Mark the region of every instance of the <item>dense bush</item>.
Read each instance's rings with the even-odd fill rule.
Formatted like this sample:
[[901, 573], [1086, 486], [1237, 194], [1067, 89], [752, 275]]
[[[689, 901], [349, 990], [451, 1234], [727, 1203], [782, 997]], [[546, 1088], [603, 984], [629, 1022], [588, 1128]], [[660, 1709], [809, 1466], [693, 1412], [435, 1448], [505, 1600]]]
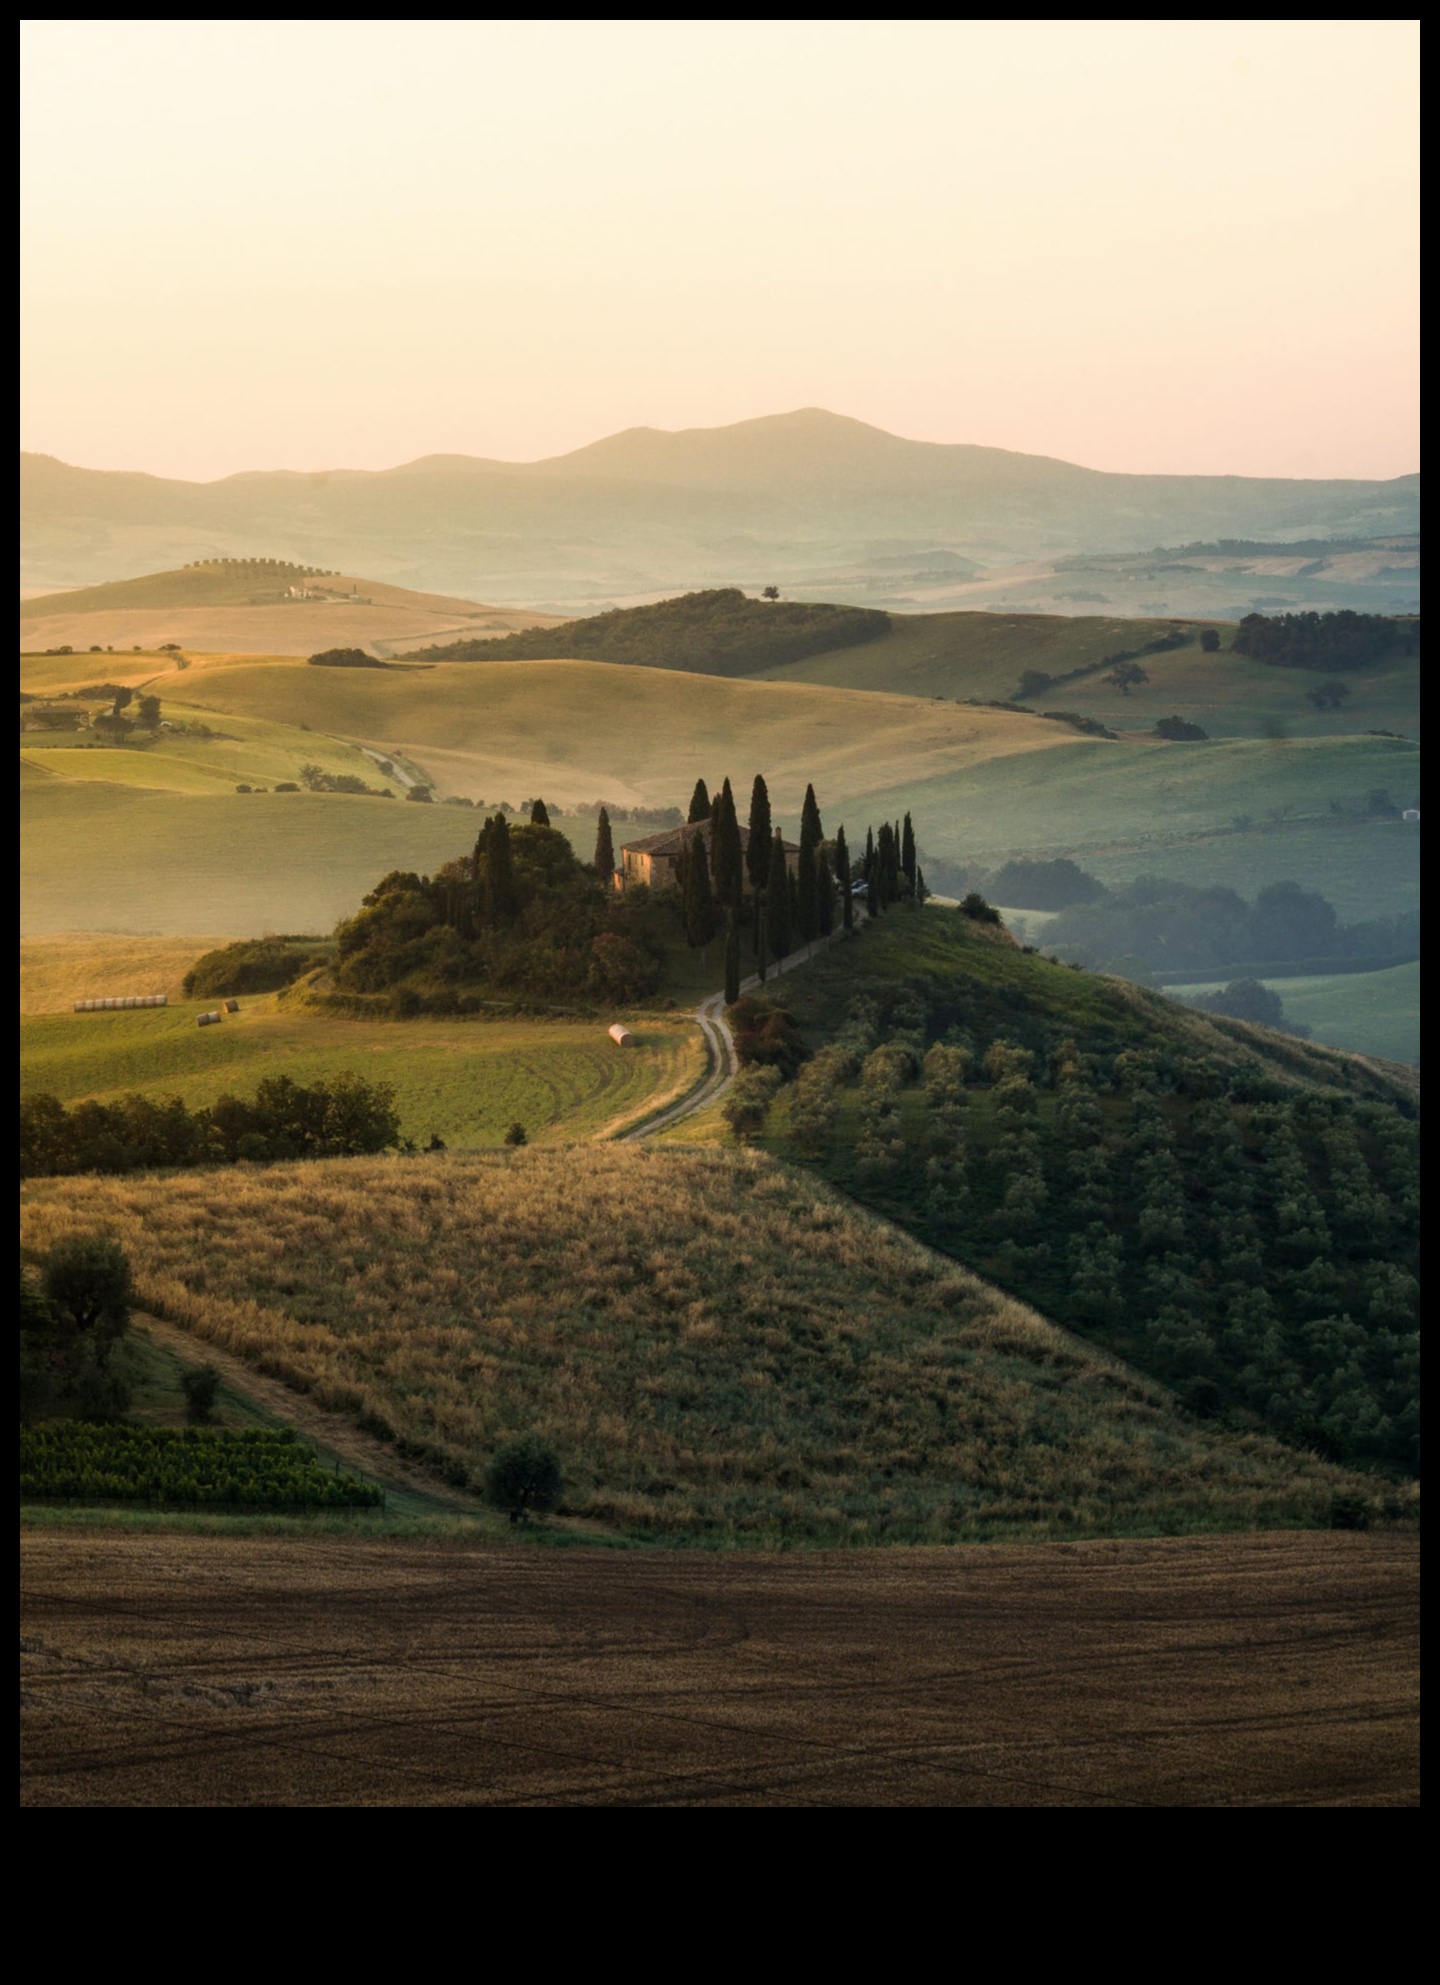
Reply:
[[993, 900], [1014, 908], [1053, 911], [1097, 900], [1108, 894], [1105, 885], [1069, 859], [1045, 860], [1016, 859], [1009, 862], [989, 877], [987, 887]]
[[170, 1504], [256, 1508], [372, 1508], [384, 1503], [382, 1489], [323, 1468], [311, 1450], [300, 1445], [291, 1429], [232, 1432], [218, 1430], [108, 1427], [66, 1422], [21, 1428], [20, 1489], [22, 1499], [60, 1498], [93, 1502], [136, 1501]]
[[495, 1455], [486, 1471], [485, 1486], [487, 1497], [493, 1505], [506, 1511], [512, 1524], [528, 1523], [531, 1516], [554, 1508], [562, 1490], [562, 1475], [556, 1455], [537, 1437], [532, 1435], [508, 1444]]
[[1360, 668], [1395, 655], [1413, 654], [1419, 649], [1420, 619], [1361, 613], [1346, 609], [1333, 612], [1287, 612], [1269, 616], [1257, 612], [1245, 615], [1231, 642], [1232, 651], [1274, 666], [1338, 671]]
[[644, 998], [657, 987], [665, 946], [684, 936], [674, 891], [652, 899], [645, 889], [609, 895], [593, 868], [579, 861], [564, 834], [536, 823], [512, 826], [498, 813], [484, 823], [472, 855], [448, 863], [432, 877], [394, 870], [368, 892], [356, 914], [338, 926], [335, 984], [341, 994], [406, 996], [405, 1011], [464, 1011], [468, 1002], [500, 993], [565, 1002], [594, 999], [619, 1003]]
[[61, 1406], [97, 1422], [112, 1419], [129, 1409], [130, 1389], [123, 1362], [115, 1357], [128, 1328], [133, 1290], [131, 1268], [125, 1252], [111, 1235], [95, 1234], [62, 1239], [41, 1260], [38, 1284], [21, 1269], [19, 1314], [20, 1416], [25, 1421]]
[[1197, 977], [1218, 976], [1229, 968], [1306, 963], [1353, 957], [1392, 957], [1418, 941], [1418, 924], [1403, 918], [1345, 928], [1325, 897], [1294, 882], [1278, 882], [1261, 889], [1252, 905], [1229, 888], [1195, 886], [1147, 875], [1089, 905], [1066, 909], [1046, 929], [1046, 944], [1092, 967], [1129, 975], [1137, 960], [1153, 971], [1193, 971]]
[[184, 976], [183, 989], [187, 998], [203, 999], [258, 994], [283, 989], [305, 973], [325, 963], [330, 946], [323, 937], [283, 936], [238, 941], [202, 955]]
[[750, 600], [736, 587], [698, 592], [639, 608], [619, 609], [546, 630], [533, 629], [494, 639], [470, 639], [417, 652], [428, 660], [501, 660], [565, 656], [727, 675], [743, 675], [842, 647], [856, 646], [877, 639], [889, 630], [889, 615], [878, 610], [834, 605]]
[[1242, 978], [1228, 983], [1219, 992], [1193, 997], [1188, 1003], [1201, 1010], [1268, 1026], [1274, 1029], [1289, 1032], [1300, 1038], [1308, 1038], [1310, 1030], [1302, 1025], [1286, 1023], [1281, 995], [1254, 978]]
[[804, 1058], [804, 1046], [800, 1031], [791, 1013], [775, 1006], [765, 997], [750, 995], [735, 1001], [727, 1010], [726, 1017], [734, 1039], [737, 1059], [742, 1067], [775, 1067], [786, 1081], [794, 1076]]
[[308, 657], [308, 665], [326, 667], [383, 669], [388, 664], [370, 655], [361, 649], [351, 647], [322, 651]]
[[20, 1110], [20, 1169], [22, 1177], [87, 1173], [123, 1173], [135, 1170], [370, 1154], [397, 1143], [400, 1127], [392, 1086], [343, 1073], [305, 1088], [284, 1076], [263, 1081], [250, 1101], [223, 1094], [213, 1105], [192, 1111], [178, 1098], [155, 1100], [143, 1095], [127, 1095], [108, 1105], [88, 1100], [67, 1108], [50, 1093], [24, 1100]]

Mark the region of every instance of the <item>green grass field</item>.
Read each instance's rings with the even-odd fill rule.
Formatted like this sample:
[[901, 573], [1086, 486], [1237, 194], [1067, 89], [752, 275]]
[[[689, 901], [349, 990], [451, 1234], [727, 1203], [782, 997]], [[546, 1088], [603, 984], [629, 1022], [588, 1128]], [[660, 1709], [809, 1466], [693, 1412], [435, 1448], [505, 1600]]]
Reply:
[[21, 1093], [51, 1092], [68, 1101], [111, 1098], [129, 1091], [180, 1097], [193, 1108], [211, 1103], [222, 1093], [251, 1094], [259, 1080], [283, 1074], [305, 1084], [349, 1070], [395, 1086], [403, 1133], [423, 1143], [434, 1133], [454, 1147], [498, 1146], [511, 1122], [521, 1121], [534, 1142], [589, 1138], [696, 1080], [704, 1063], [697, 1030], [682, 1018], [636, 1017], [637, 1048], [621, 1051], [607, 1038], [605, 1021], [441, 1021], [374, 1022], [343, 1019], [268, 995], [245, 999], [220, 1027], [199, 1029], [195, 1021], [210, 1001], [112, 1013], [31, 1015], [21, 1023]]
[[[1419, 961], [1377, 972], [1277, 979], [1267, 982], [1283, 1001], [1286, 1019], [1310, 1027], [1313, 1039], [1324, 1045], [1417, 1065], [1420, 1060], [1420, 966]], [[1176, 997], [1193, 997], [1220, 990], [1218, 982], [1166, 989]]]
[[178, 730], [158, 732], [152, 742], [132, 742], [116, 747], [76, 733], [21, 733], [21, 759], [61, 778], [94, 780], [129, 787], [192, 794], [231, 794], [238, 783], [269, 786], [281, 781], [298, 782], [301, 766], [311, 762], [330, 774], [348, 774], [401, 796], [404, 790], [357, 747], [320, 733], [233, 714], [217, 719], [214, 711], [164, 698], [161, 706], [166, 719], [177, 724], [202, 725], [215, 733], [210, 738]]
[[427, 871], [472, 847], [477, 823], [470, 811], [338, 795], [187, 796], [56, 777], [37, 765], [25, 770], [22, 815], [22, 934], [104, 930], [156, 935], [206, 930], [234, 937], [270, 930], [329, 932], [383, 873], [396, 867]]
[[1204, 745], [1132, 745], [1079, 740], [1044, 755], [1029, 754], [869, 797], [875, 818], [911, 809], [921, 850], [952, 862], [993, 867], [1013, 855], [1068, 855], [1113, 887], [1144, 873], [1231, 886], [1249, 897], [1270, 881], [1293, 879], [1322, 890], [1347, 921], [1399, 913], [1418, 904], [1419, 835], [1412, 823], [1357, 818], [1367, 792], [1380, 787], [1407, 805], [1418, 788], [1419, 754], [1413, 744], [1350, 736], [1336, 740], [1242, 741]]
[[765, 672], [768, 679], [858, 689], [883, 689], [925, 698], [1011, 698], [1024, 670], [1034, 668], [1054, 676], [1098, 666], [1107, 655], [1134, 649], [1173, 631], [1173, 621], [1029, 613], [949, 612], [893, 615], [889, 634], [862, 646], [835, 650]]
[[[1195, 621], [1192, 645], [1141, 659], [1151, 681], [1126, 697], [1103, 682], [1105, 656], [1135, 649], [1173, 630], [1174, 621], [1092, 616], [966, 612], [893, 616], [889, 634], [864, 646], [837, 650], [768, 671], [767, 679], [899, 692], [925, 698], [1012, 698], [1026, 668], [1060, 677], [1082, 668], [1090, 673], [1034, 698], [1034, 707], [1074, 709], [1123, 732], [1146, 732], [1163, 716], [1180, 714], [1218, 738], [1259, 737], [1278, 727], [1293, 736], [1331, 738], [1359, 730], [1388, 729], [1419, 736], [1419, 660], [1413, 657], [1350, 674], [1351, 702], [1344, 714], [1317, 713], [1306, 700], [1306, 691], [1334, 679], [1316, 671], [1273, 668], [1228, 652], [1233, 625]], [[1199, 629], [1208, 623], [1221, 632], [1222, 650], [1206, 655], [1198, 645]]]

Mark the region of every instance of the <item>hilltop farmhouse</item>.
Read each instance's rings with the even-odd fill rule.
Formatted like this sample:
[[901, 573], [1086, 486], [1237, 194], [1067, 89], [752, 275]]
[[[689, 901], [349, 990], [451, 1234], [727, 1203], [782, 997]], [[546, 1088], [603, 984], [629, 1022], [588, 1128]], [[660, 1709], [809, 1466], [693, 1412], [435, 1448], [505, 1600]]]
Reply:
[[[713, 864], [712, 821], [708, 819], [641, 838], [623, 845], [615, 878], [617, 890], [643, 885], [656, 889], [678, 886], [678, 867], [694, 835], [701, 835], [707, 857]], [[792, 874], [797, 870], [799, 845], [784, 841], [787, 868]], [[738, 829], [742, 851], [748, 851], [749, 828], [742, 824]]]

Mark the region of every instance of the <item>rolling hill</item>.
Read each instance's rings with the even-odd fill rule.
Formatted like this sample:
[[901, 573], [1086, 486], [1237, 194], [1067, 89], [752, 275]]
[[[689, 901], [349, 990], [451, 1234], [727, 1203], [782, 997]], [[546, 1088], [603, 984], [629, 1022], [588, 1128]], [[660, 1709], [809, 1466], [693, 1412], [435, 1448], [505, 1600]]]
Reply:
[[[325, 671], [280, 658], [213, 657], [148, 678], [164, 709], [215, 734], [165, 733], [153, 745], [109, 750], [64, 733], [22, 734], [22, 840], [25, 932], [328, 929], [387, 868], [431, 869], [473, 838], [474, 820], [457, 810], [329, 793], [274, 793], [308, 761], [399, 788], [375, 757], [424, 773], [440, 795], [515, 806], [538, 794], [568, 810], [557, 821], [583, 844], [595, 831], [577, 805], [684, 806], [695, 781], [765, 771], [779, 816], [790, 825], [812, 780], [831, 828], [912, 813], [932, 885], [948, 893], [973, 863], [992, 868], [1014, 855], [1072, 855], [1110, 884], [1147, 872], [1255, 888], [1289, 878], [1323, 890], [1347, 921], [1414, 909], [1418, 890], [1418, 836], [1413, 825], [1368, 814], [1367, 794], [1381, 788], [1408, 805], [1419, 776], [1416, 746], [1388, 737], [1240, 738], [1201, 746], [1086, 737], [1037, 715], [906, 695], [566, 660]], [[54, 670], [88, 673], [94, 657], [27, 659], [21, 677], [57, 692]], [[244, 796], [227, 789], [243, 782], [273, 789]], [[95, 859], [107, 847], [124, 848], [123, 863]]]
[[60, 647], [155, 650], [169, 642], [191, 650], [295, 654], [356, 645], [378, 654], [422, 642], [471, 635], [500, 635], [553, 622], [553, 617], [497, 607], [265, 558], [206, 560], [174, 570], [26, 598], [20, 602], [20, 644], [23, 652]]
[[869, 582], [956, 560], [968, 577], [1022, 561], [1223, 538], [1381, 537], [1417, 529], [1418, 477], [1381, 482], [1116, 475], [1006, 450], [910, 441], [820, 409], [808, 409], [711, 430], [632, 430], [550, 460], [526, 465], [438, 455], [386, 471], [257, 472], [202, 485], [127, 472], [85, 470], [44, 456], [22, 457], [22, 589], [93, 585], [150, 565], [273, 554], [421, 588], [581, 610], [701, 584], [827, 586], [826, 598], [868, 598]]

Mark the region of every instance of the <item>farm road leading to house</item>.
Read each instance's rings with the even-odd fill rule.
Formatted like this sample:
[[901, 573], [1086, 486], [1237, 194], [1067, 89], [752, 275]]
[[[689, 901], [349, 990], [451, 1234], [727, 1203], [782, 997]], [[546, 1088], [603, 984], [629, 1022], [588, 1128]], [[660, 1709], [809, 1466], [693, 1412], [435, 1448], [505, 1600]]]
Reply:
[[22, 1532], [23, 1802], [41, 1806], [473, 1805], [794, 1806], [1406, 1806], [1418, 1803], [1416, 1540], [1406, 1537], [1329, 1533], [785, 1556], [515, 1550], [454, 1544], [42, 1530]]

